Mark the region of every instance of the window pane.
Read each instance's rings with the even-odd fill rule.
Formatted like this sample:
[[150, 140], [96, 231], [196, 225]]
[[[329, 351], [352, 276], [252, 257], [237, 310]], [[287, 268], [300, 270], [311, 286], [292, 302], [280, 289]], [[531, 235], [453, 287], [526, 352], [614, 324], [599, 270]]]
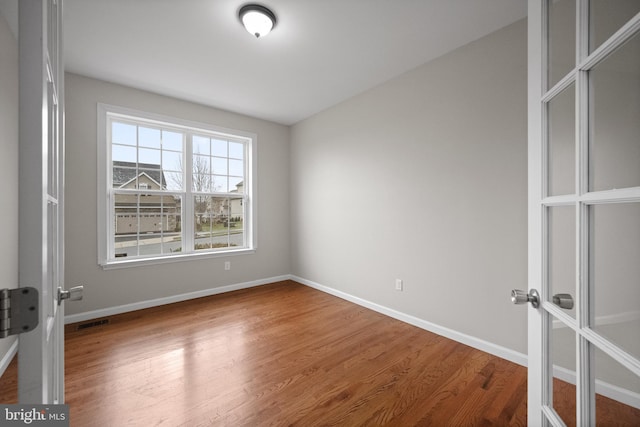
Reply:
[[229, 157], [232, 158], [239, 159], [243, 159], [244, 157], [244, 144], [235, 142], [229, 142]]
[[183, 148], [183, 134], [164, 130], [162, 132], [162, 148], [165, 150], [169, 150], [178, 151], [182, 152]]
[[[113, 126], [114, 130], [113, 137], [131, 145], [125, 145], [115, 144], [115, 138], [112, 142], [112, 162], [113, 186], [117, 188], [164, 190], [168, 188], [175, 191], [183, 189], [182, 177], [183, 163], [182, 153], [184, 137], [183, 133], [115, 122]], [[167, 182], [167, 175], [170, 175], [171, 182]]]
[[226, 176], [221, 176], [215, 175], [211, 178], [213, 179], [212, 190], [212, 191], [219, 192], [228, 192], [228, 177]]
[[137, 138], [136, 135], [136, 126], [128, 124], [116, 122], [112, 122], [112, 143], [118, 144], [131, 145], [136, 145]]
[[229, 200], [230, 208], [229, 233], [229, 242], [230, 246], [245, 246], [244, 237], [244, 200], [241, 198], [237, 198]]
[[209, 242], [210, 238], [212, 218], [211, 217], [211, 197], [207, 196], [194, 196], [194, 229], [195, 233], [194, 237], [194, 241], [196, 249], [199, 247], [199, 244]]
[[228, 142], [224, 140], [213, 139], [212, 142], [212, 149], [213, 147], [212, 154], [215, 156], [223, 157], [227, 157], [228, 155]]
[[181, 246], [180, 235], [182, 227], [181, 224], [181, 198], [172, 196], [163, 196], [161, 199], [161, 204], [162, 208], [159, 229], [161, 235], [159, 239], [161, 246], [161, 254], [170, 253]]
[[[148, 184], [148, 189], [157, 190], [161, 190], [166, 189], [166, 179], [162, 171], [158, 165], [157, 167], [153, 168], [140, 168], [138, 171], [138, 183], [144, 183]], [[140, 165], [143, 166], [152, 166], [150, 165]]]
[[192, 190], [199, 192], [207, 192], [211, 191], [211, 176], [207, 174], [208, 175], [200, 174], [193, 174], [192, 179]]
[[[119, 259], [131, 257], [135, 257], [138, 255], [137, 234], [132, 235], [116, 235], [114, 241], [114, 255], [116, 259]], [[119, 224], [125, 222], [127, 218], [122, 216], [115, 219]]]
[[[194, 242], [196, 251], [210, 250], [229, 247], [230, 213], [230, 204], [228, 198], [224, 198], [204, 196], [194, 196], [195, 228]], [[242, 233], [242, 229], [238, 229], [237, 233]], [[238, 224], [234, 224], [234, 229], [237, 225]]]
[[193, 154], [210, 155], [210, 139], [205, 137], [197, 136], [193, 136], [192, 141], [193, 139]]
[[230, 177], [229, 180], [229, 192], [245, 193], [244, 192], [243, 183], [243, 179], [238, 177]]
[[159, 129], [155, 129], [142, 127], [138, 127], [138, 141], [140, 146], [155, 148], [159, 149], [161, 146], [161, 139], [160, 137], [161, 133]]
[[150, 234], [160, 231], [160, 227], [162, 223], [161, 218], [161, 196], [153, 195], [148, 195], [142, 194], [140, 197], [140, 207], [139, 209], [140, 213], [139, 230], [141, 233]]
[[198, 155], [193, 155], [193, 161], [192, 170], [194, 174], [208, 174], [211, 172], [210, 157]]
[[136, 188], [137, 184], [137, 170], [135, 163], [125, 162], [113, 162], [112, 176], [113, 178], [113, 188]]
[[182, 154], [178, 152], [168, 151], [162, 151], [162, 162], [163, 170], [182, 171], [183, 169]]
[[140, 237], [138, 250], [140, 256], [149, 256], [158, 255], [162, 254], [161, 249], [161, 245], [158, 243], [160, 239], [156, 236], [149, 233]]
[[209, 196], [205, 196], [197, 195], [199, 196], [194, 196], [194, 212], [201, 215], [206, 213], [209, 212], [209, 207], [211, 204], [211, 197]]
[[590, 190], [595, 191], [640, 186], [640, 33], [633, 38], [590, 71], [592, 103], [592, 110], [590, 174]]
[[181, 243], [180, 234], [182, 226], [181, 221], [181, 198], [177, 196], [137, 195], [115, 193], [115, 231], [114, 242], [116, 258], [146, 255], [157, 255], [172, 252], [181, 249]]
[[166, 185], [166, 189], [170, 191], [183, 191], [183, 176], [182, 172], [165, 172]]
[[230, 159], [229, 162], [229, 175], [241, 177], [244, 176], [244, 162], [241, 160], [236, 160]]
[[214, 157], [213, 160], [213, 168], [212, 172], [216, 174], [224, 174], [224, 175], [228, 174], [228, 170], [227, 163], [228, 165], [228, 160], [229, 159], [225, 158]]
[[138, 195], [126, 194], [115, 194], [114, 212], [115, 226], [114, 246], [116, 258], [123, 257], [138, 256]]
[[149, 164], [156, 165], [160, 165], [161, 161], [161, 154], [160, 150], [139, 148], [139, 157], [138, 159], [139, 163]]
[[162, 253], [162, 232], [161, 197], [157, 196], [148, 196], [142, 195], [140, 198], [140, 214], [138, 220], [138, 253], [141, 255], [154, 255]]
[[114, 162], [119, 161], [130, 162], [135, 163], [137, 160], [137, 151], [135, 147], [126, 146], [120, 145], [112, 145], [112, 159]]

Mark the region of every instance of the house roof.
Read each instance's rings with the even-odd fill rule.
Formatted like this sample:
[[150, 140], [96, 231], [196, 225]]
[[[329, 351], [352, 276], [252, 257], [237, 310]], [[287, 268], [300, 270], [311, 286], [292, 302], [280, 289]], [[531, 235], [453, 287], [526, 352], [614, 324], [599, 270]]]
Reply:
[[166, 188], [166, 179], [160, 165], [154, 164], [137, 163], [120, 161], [113, 161], [113, 183], [114, 187], [121, 187], [130, 182], [142, 174], [146, 174], [151, 179], [160, 184], [162, 188]]

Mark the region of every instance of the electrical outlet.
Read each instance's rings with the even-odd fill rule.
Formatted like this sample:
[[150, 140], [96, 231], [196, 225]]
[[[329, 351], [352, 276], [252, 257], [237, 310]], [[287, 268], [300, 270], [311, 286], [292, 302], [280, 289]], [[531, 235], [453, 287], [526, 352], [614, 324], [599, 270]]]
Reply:
[[225, 261], [224, 265], [224, 269], [228, 271], [229, 270], [231, 269], [231, 262], [229, 261]]
[[402, 279], [396, 279], [395, 284], [395, 289], [398, 291], [402, 291], [403, 289], [403, 283]]

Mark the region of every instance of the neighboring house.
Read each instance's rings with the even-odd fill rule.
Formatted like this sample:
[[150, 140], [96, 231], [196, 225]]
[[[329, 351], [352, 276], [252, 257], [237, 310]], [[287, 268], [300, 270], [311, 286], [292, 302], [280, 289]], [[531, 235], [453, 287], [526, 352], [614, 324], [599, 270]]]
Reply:
[[[229, 198], [225, 196], [221, 197], [213, 196], [202, 196], [202, 201], [196, 203], [196, 224], [207, 224], [211, 222], [219, 224], [228, 224], [232, 227], [236, 227], [239, 222], [243, 222], [244, 218], [243, 198]], [[240, 195], [244, 193], [244, 182], [236, 183], [236, 189], [230, 192], [235, 193]]]
[[[243, 218], [244, 211], [243, 208], [243, 198], [237, 199], [231, 199], [230, 214], [231, 218], [239, 218], [237, 217]], [[236, 190], [232, 191], [233, 193], [244, 194], [244, 182], [242, 181], [236, 185]]]
[[[115, 208], [116, 214], [115, 235], [126, 234], [164, 232], [180, 232], [181, 200], [171, 195], [147, 194], [126, 194], [115, 192]], [[165, 176], [159, 165], [149, 164], [138, 164], [130, 162], [113, 161], [113, 189], [158, 190], [167, 189]], [[140, 196], [139, 211], [137, 200]]]

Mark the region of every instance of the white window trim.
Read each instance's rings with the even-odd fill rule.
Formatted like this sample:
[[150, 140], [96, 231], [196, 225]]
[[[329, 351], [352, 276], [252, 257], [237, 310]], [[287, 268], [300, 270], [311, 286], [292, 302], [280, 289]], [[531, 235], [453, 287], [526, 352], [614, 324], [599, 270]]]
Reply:
[[[151, 265], [201, 259], [218, 258], [255, 253], [257, 246], [257, 168], [256, 156], [257, 135], [253, 133], [157, 114], [109, 104], [97, 103], [97, 218], [98, 264], [105, 270], [147, 265]], [[231, 137], [239, 137], [248, 139], [247, 145], [245, 191], [248, 196], [245, 200], [245, 234], [246, 248], [222, 250], [208, 252], [186, 253], [167, 255], [161, 255], [144, 258], [126, 259], [109, 259], [110, 231], [110, 193], [108, 189], [109, 168], [111, 157], [110, 146], [107, 140], [107, 114], [137, 117], [142, 119], [169, 125], [175, 127], [212, 132]], [[192, 212], [185, 211], [182, 216], [189, 219]], [[191, 238], [189, 231], [184, 230], [187, 240]], [[186, 185], [190, 183], [190, 174], [186, 174], [188, 178]], [[190, 146], [184, 156], [190, 155]], [[183, 225], [183, 229], [188, 228]]]

